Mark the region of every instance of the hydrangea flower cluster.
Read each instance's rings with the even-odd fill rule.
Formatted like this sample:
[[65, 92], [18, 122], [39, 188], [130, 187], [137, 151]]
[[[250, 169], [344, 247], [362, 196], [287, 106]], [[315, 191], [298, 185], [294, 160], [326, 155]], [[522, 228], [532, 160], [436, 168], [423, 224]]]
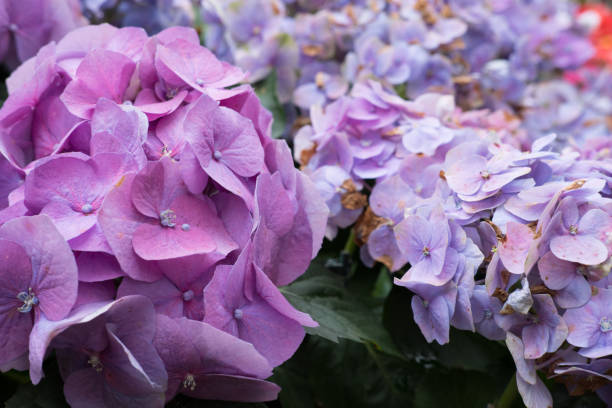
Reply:
[[92, 24], [106, 22], [119, 26], [136, 26], [144, 28], [150, 34], [156, 34], [162, 30], [174, 26], [191, 26], [194, 21], [194, 8], [191, 0], [80, 0], [83, 13]]
[[294, 309], [277, 289], [301, 276], [321, 245], [329, 211], [310, 179], [295, 169], [287, 143], [270, 138], [271, 118], [249, 85], [239, 85], [245, 75], [240, 69], [220, 61], [202, 46], [194, 29], [173, 27], [149, 38], [143, 29], [101, 25], [82, 27], [43, 47], [36, 56], [19, 67], [7, 81], [9, 96], [0, 111], [0, 209], [0, 326], [0, 370], [28, 369], [34, 385], [43, 377], [42, 361], [54, 351], [63, 378], [65, 397], [72, 407], [161, 407], [178, 393], [198, 398], [243, 401], [275, 400], [279, 387], [265, 380], [276, 366], [292, 356], [304, 337], [304, 326], [317, 326], [309, 316]]
[[290, 102], [307, 111], [311, 105], [331, 102], [348, 93], [350, 86], [372, 78], [389, 87], [396, 87], [407, 97], [414, 98], [424, 93], [433, 92], [456, 95], [458, 105], [467, 108], [514, 106], [522, 99], [527, 84], [558, 70], [578, 67], [593, 55], [593, 48], [584, 34], [584, 27], [575, 23], [573, 17], [574, 5], [569, 1], [546, 0], [534, 2], [525, 0], [509, 1], [454, 0], [439, 2], [423, 0], [390, 1], [378, 0], [345, 1], [341, 0], [308, 1], [292, 0], [265, 0], [220, 2], [212, 0], [201, 0], [206, 45], [223, 58], [249, 71], [251, 81], [258, 81], [274, 70], [278, 78], [277, 91], [281, 103]]
[[411, 290], [414, 319], [428, 342], [449, 343], [450, 328], [475, 331], [492, 340], [505, 340], [517, 366], [517, 385], [527, 407], [552, 407], [552, 398], [536, 371], [565, 382], [573, 392], [596, 391], [605, 402], [612, 403], [608, 369], [612, 354], [612, 287], [609, 276], [612, 265], [612, 161], [609, 155], [585, 157], [586, 147], [595, 140], [590, 134], [582, 134], [581, 144], [571, 145], [560, 142], [554, 133], [543, 136], [526, 128], [520, 118], [505, 111], [465, 111], [457, 107], [452, 95], [426, 93], [409, 102], [374, 81], [354, 85], [350, 95], [310, 112], [311, 124], [301, 128], [295, 137], [295, 158], [318, 186], [331, 209], [326, 236], [333, 239], [338, 229], [352, 226], [362, 260], [367, 266], [379, 261], [395, 275], [395, 284]]

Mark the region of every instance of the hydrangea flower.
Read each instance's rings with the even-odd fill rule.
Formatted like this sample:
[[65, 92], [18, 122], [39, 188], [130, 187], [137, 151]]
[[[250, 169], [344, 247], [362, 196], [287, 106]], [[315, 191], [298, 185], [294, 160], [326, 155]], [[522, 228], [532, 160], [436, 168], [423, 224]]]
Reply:
[[611, 353], [612, 329], [609, 306], [612, 296], [612, 290], [599, 288], [596, 293], [584, 306], [567, 310], [564, 315], [564, 318], [567, 322], [569, 329], [568, 342], [575, 346], [580, 347], [579, 353], [584, 356], [590, 358], [595, 358], [607, 356]]
[[405, 282], [409, 281], [427, 283], [439, 286], [447, 282], [454, 276], [457, 266], [457, 252], [449, 246], [449, 237], [450, 233], [448, 225], [442, 220], [432, 220], [428, 221], [417, 214], [404, 219], [396, 228], [399, 248], [405, 248], [408, 261], [412, 266], [400, 281]]
[[261, 379], [271, 376], [271, 366], [250, 344], [202, 322], [185, 318], [173, 319], [163, 315], [157, 315], [157, 330], [153, 343], [165, 364], [168, 374], [168, 389], [166, 393], [166, 401], [178, 393], [198, 398], [253, 402], [274, 400], [279, 392], [279, 386]]
[[[99, 154], [91, 158], [87, 155], [66, 153], [57, 155], [39, 164], [27, 176], [25, 186], [24, 203], [30, 212], [34, 214], [47, 214], [52, 220], [67, 241], [81, 236], [97, 226], [97, 215], [108, 192], [118, 183], [125, 172], [134, 170], [135, 166], [131, 164], [131, 157], [118, 154]], [[102, 251], [106, 248], [95, 248], [95, 250]], [[96, 233], [101, 234], [98, 227]]]
[[78, 308], [64, 320], [56, 322], [45, 321], [33, 335], [35, 348], [31, 354], [31, 362], [37, 365], [34, 371], [33, 381], [37, 383], [40, 378], [42, 361], [47, 347], [52, 346], [56, 351], [59, 363], [65, 379], [64, 392], [68, 403], [74, 407], [145, 404], [154, 407], [163, 407], [164, 391], [167, 386], [167, 374], [162, 361], [152, 343], [155, 330], [155, 313], [150, 301], [140, 296], [128, 296], [109, 303], [89, 303]]
[[2, 326], [8, 328], [0, 344], [0, 365], [4, 368], [21, 368], [20, 359], [27, 358], [31, 332], [42, 318], [56, 321], [65, 318], [73, 307], [77, 297], [77, 266], [73, 255], [68, 245], [50, 219], [44, 215], [20, 217], [7, 222], [0, 227], [0, 243], [3, 256], [7, 261], [3, 262], [0, 288], [2, 295]]
[[550, 249], [556, 257], [567, 261], [581, 263], [587, 265], [596, 265], [608, 259], [608, 250], [599, 237], [609, 229], [611, 219], [610, 215], [599, 209], [593, 209], [580, 216], [575, 200], [569, 197], [561, 201], [555, 215], [551, 221], [551, 228], [558, 228], [550, 242]]
[[309, 316], [294, 309], [274, 286], [272, 282], [258, 266], [253, 264], [251, 248], [246, 246], [231, 269], [220, 267], [204, 291], [204, 321], [239, 338], [249, 342], [275, 367], [287, 359], [301, 342], [305, 334], [302, 326], [317, 326]]
[[[287, 143], [271, 139], [271, 116], [248, 85], [235, 86], [245, 77], [243, 71], [220, 60], [200, 45], [196, 30], [180, 27], [167, 29], [150, 38], [138, 27], [116, 28], [106, 24], [83, 27], [46, 46], [14, 72], [8, 81], [9, 98], [0, 110], [0, 150], [3, 175], [0, 179], [0, 251], [6, 259], [0, 271], [1, 318], [11, 334], [0, 338], [0, 369], [28, 369], [34, 383], [41, 381], [43, 360], [55, 354], [65, 381], [64, 392], [70, 406], [161, 406], [180, 392], [191, 397], [260, 402], [276, 399], [280, 388], [264, 379], [295, 352], [305, 335], [302, 325], [317, 325], [309, 316], [292, 308], [277, 287], [299, 278], [321, 247], [329, 210], [310, 179], [295, 169]], [[244, 310], [240, 329], [223, 325], [225, 308]]]

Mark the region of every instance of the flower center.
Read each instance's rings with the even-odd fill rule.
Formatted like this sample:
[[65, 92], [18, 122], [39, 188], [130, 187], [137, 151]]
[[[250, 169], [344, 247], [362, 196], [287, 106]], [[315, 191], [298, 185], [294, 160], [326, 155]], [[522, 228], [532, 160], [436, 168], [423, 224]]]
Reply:
[[176, 214], [173, 210], [169, 209], [166, 209], [160, 213], [160, 221], [161, 225], [165, 227], [172, 228], [176, 226]]
[[493, 316], [492, 312], [488, 310], [486, 310], [485, 309], [484, 314], [485, 319], [491, 319]]
[[605, 333], [611, 331], [612, 331], [612, 321], [610, 320], [606, 317], [602, 317], [600, 321], [600, 330]]
[[182, 296], [184, 301], [187, 302], [191, 301], [194, 297], [194, 293], [192, 290], [188, 290], [184, 292]]
[[98, 372], [98, 373], [103, 371], [103, 365], [98, 356], [96, 355], [92, 355], [88, 360], [88, 364]]
[[194, 376], [191, 374], [187, 374], [184, 379], [184, 380], [182, 384], [185, 389], [190, 389], [188, 390], [194, 391], [196, 387], [196, 382]]
[[190, 225], [187, 223], [185, 223], [181, 225], [181, 229], [184, 231], [189, 231], [190, 229]]
[[165, 94], [166, 99], [169, 100], [174, 98], [178, 92], [178, 89], [176, 88], [170, 88], [172, 89], [168, 89]]
[[84, 214], [89, 214], [93, 211], [93, 207], [91, 204], [87, 203], [88, 204], [84, 204], [81, 208], [81, 212]]
[[15, 32], [19, 30], [19, 26], [16, 24], [12, 23], [8, 25], [8, 29], [12, 32]]
[[22, 313], [29, 313], [33, 307], [39, 304], [39, 300], [34, 293], [30, 287], [27, 292], [20, 292], [16, 297], [24, 303], [16, 309]]
[[200, 78], [196, 78], [195, 81], [196, 84], [201, 87], [204, 86], [204, 80]]
[[243, 311], [240, 309], [235, 309], [233, 314], [235, 319], [239, 320], [242, 319], [243, 315]]
[[486, 180], [490, 178], [490, 173], [486, 170], [484, 170], [480, 172], [480, 174], [481, 178]]
[[219, 150], [215, 150], [213, 154], [214, 159], [217, 160], [221, 160], [222, 156], [222, 154]]
[[425, 246], [422, 251], [423, 255], [427, 257], [428, 256], [430, 256], [430, 251], [429, 247]]
[[572, 235], [576, 235], [578, 232], [578, 227], [575, 225], [570, 225], [569, 229], [569, 233]]

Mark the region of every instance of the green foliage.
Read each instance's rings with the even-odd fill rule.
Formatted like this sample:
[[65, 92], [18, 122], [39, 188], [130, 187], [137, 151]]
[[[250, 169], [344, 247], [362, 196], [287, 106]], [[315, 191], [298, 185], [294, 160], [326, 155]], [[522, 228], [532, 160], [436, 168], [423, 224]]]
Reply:
[[276, 369], [273, 379], [283, 388], [280, 395], [280, 402], [283, 407], [296, 408], [318, 408], [401, 407], [409, 406], [413, 398], [412, 391], [418, 378], [418, 368], [401, 360], [376, 351], [373, 347], [346, 340], [340, 340], [338, 344], [317, 336], [309, 336], [294, 357], [282, 366]]
[[[8, 379], [21, 384], [16, 387], [15, 393], [5, 402], [4, 408], [63, 408], [68, 407], [63, 395], [63, 385], [56, 362], [51, 358], [44, 366], [46, 376], [43, 379], [37, 386], [32, 385], [29, 380], [27, 373], [10, 372]], [[0, 381], [4, 385], [6, 376], [5, 374]]]
[[306, 329], [308, 333], [319, 336], [334, 342], [344, 339], [370, 344], [376, 349], [395, 356], [399, 358], [403, 357], [382, 324], [382, 302], [370, 297], [363, 297], [356, 293], [349, 291], [342, 277], [332, 273], [323, 265], [321, 260], [315, 260], [307, 272], [297, 281], [281, 290], [285, 296], [297, 309], [310, 314], [313, 319], [319, 323], [319, 327]]
[[257, 83], [254, 87], [256, 93], [260, 99], [263, 106], [271, 112], [273, 116], [272, 131], [272, 138], [280, 138], [283, 136], [287, 124], [284, 109], [278, 100], [276, 91], [277, 77], [276, 73], [274, 71], [263, 80]]

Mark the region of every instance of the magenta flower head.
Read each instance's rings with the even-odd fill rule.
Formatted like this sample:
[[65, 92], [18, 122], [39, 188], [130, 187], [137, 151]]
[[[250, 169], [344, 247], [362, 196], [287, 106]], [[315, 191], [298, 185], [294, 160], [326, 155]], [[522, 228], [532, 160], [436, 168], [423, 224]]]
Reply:
[[157, 275], [152, 272], [156, 268], [148, 267], [146, 261], [153, 261], [171, 259], [194, 255], [208, 255], [217, 259], [222, 258], [237, 247], [227, 232], [212, 201], [207, 196], [198, 197], [190, 194], [182, 180], [178, 163], [167, 157], [157, 162], [152, 162], [138, 174], [128, 178], [108, 196], [101, 213], [101, 225], [120, 264], [129, 276], [149, 281]]
[[[290, 152], [286, 143], [277, 140], [269, 142], [266, 146], [266, 166], [269, 172], [258, 176], [255, 188], [255, 208], [253, 244], [255, 262], [270, 278], [277, 285], [286, 285], [292, 282], [304, 272], [320, 248], [329, 212], [328, 207], [322, 200], [311, 180], [294, 168]], [[281, 255], [291, 249], [292, 256], [288, 257]]]
[[[329, 211], [311, 180], [296, 169], [286, 142], [271, 139], [271, 116], [249, 86], [236, 86], [245, 76], [241, 70], [217, 59], [211, 52], [201, 46], [195, 29], [174, 27], [149, 38], [142, 29], [103, 25], [78, 28], [56, 43], [49, 44], [13, 73], [8, 82], [10, 96], [0, 110], [0, 256], [0, 325], [7, 330], [0, 337], [0, 369], [29, 369], [34, 384], [42, 379], [42, 362], [49, 354], [57, 357], [65, 384], [65, 397], [72, 407], [161, 406], [180, 392], [192, 397], [256, 402], [275, 399], [280, 388], [266, 381], [274, 368], [292, 356], [305, 336], [304, 326], [317, 325], [309, 316], [294, 309], [276, 286], [289, 284], [303, 274], [321, 247]], [[0, 48], [2, 43], [4, 13], [0, 5]]]
[[[98, 234], [102, 234], [97, 227], [97, 215], [107, 194], [120, 180], [125, 172], [137, 169], [131, 157], [126, 155], [107, 153], [100, 154], [93, 157], [78, 153], [66, 153], [51, 157], [47, 160], [42, 161], [26, 176], [25, 191], [25, 204], [31, 212], [45, 214], [54, 220], [55, 224], [66, 240], [70, 240], [86, 233], [93, 228], [97, 229]], [[105, 247], [93, 249], [103, 251]]]
[[77, 298], [77, 269], [75, 259], [68, 245], [50, 219], [44, 215], [17, 218], [4, 224], [0, 229], [0, 250], [4, 260], [0, 272], [0, 294], [2, 327], [6, 327], [0, 349], [0, 365], [10, 367], [13, 361], [27, 355], [30, 333], [42, 318], [59, 321], [68, 315]]
[[[184, 129], [187, 134], [187, 138], [201, 166], [210, 177], [222, 187], [246, 199], [250, 198], [250, 194], [244, 184], [243, 179], [254, 176], [263, 170], [263, 148], [251, 121], [232, 110], [224, 107], [219, 107], [215, 101], [208, 97], [203, 95], [191, 106], [185, 117]], [[246, 203], [252, 205], [252, 199]]]
[[67, 401], [72, 407], [111, 406], [136, 406], [164, 407], [164, 395], [167, 385], [167, 374], [163, 363], [152, 343], [156, 326], [156, 316], [152, 305], [149, 300], [141, 296], [128, 296], [112, 302], [94, 302], [76, 308], [72, 314], [65, 319], [57, 322], [43, 320], [33, 335], [33, 345], [30, 356], [32, 380], [36, 383], [40, 380], [42, 360], [48, 347], [54, 347], [64, 380], [64, 391]]

